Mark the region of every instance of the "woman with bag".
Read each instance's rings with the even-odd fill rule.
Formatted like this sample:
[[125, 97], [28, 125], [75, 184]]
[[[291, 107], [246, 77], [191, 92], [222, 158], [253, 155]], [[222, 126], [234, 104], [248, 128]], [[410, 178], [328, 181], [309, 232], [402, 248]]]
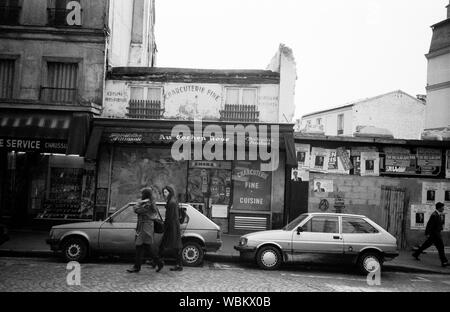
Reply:
[[145, 251], [147, 250], [157, 267], [156, 272], [158, 272], [163, 268], [164, 264], [154, 249], [154, 220], [158, 219], [158, 212], [152, 197], [152, 191], [148, 188], [141, 189], [141, 200], [133, 208], [138, 217], [135, 242], [136, 248], [136, 257], [134, 266], [126, 271], [130, 273], [135, 273], [140, 271]]
[[165, 227], [163, 236], [160, 247], [160, 254], [170, 253], [176, 257], [176, 266], [170, 269], [172, 271], [183, 271], [182, 256], [182, 246], [180, 226], [178, 206], [176, 199], [174, 190], [169, 186], [163, 187], [163, 195], [167, 202], [166, 204]]

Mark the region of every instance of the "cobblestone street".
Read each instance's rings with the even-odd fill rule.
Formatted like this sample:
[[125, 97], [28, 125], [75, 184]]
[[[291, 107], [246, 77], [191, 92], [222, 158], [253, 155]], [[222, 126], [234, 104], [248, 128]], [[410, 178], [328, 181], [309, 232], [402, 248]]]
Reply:
[[417, 291], [450, 291], [450, 276], [434, 274], [420, 274], [389, 272], [383, 272], [381, 276], [381, 286], [369, 286], [365, 277], [352, 272], [347, 274], [341, 270], [313, 270], [303, 267], [289, 266], [277, 271], [263, 271], [251, 265], [205, 262], [204, 267], [185, 267], [182, 272], [170, 272], [170, 263], [158, 274], [149, 266], [145, 264], [139, 274], [130, 274], [125, 271], [131, 266], [128, 262], [100, 261], [81, 264], [81, 286], [69, 286], [66, 281], [67, 274], [71, 271], [66, 269], [66, 264], [53, 258], [0, 258], [0, 292], [32, 292], [36, 291], [79, 292], [97, 292], [101, 291], [128, 292], [142, 291], [155, 292], [312, 292], [319, 291], [330, 292], [334, 291], [371, 292], [398, 291], [402, 292]]

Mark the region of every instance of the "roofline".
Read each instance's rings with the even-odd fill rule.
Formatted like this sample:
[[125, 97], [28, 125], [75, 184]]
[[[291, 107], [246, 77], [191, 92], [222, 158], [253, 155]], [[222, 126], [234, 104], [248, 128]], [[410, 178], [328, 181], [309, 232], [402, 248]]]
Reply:
[[445, 23], [450, 23], [450, 18], [448, 18], [442, 21], [437, 23], [430, 26], [432, 28], [438, 27], [447, 24]]
[[358, 104], [372, 100], [389, 95], [389, 94], [400, 93], [404, 94], [404, 95], [408, 96], [423, 105], [427, 105], [425, 103], [405, 92], [399, 89], [394, 91], [389, 92], [379, 95], [359, 100], [356, 101], [345, 105], [333, 108], [315, 112], [307, 114], [302, 116], [301, 119], [312, 116], [325, 113], [327, 112], [334, 111], [347, 108], [352, 107]]
[[328, 136], [317, 134], [306, 134], [299, 132], [294, 132], [294, 142], [309, 141], [324, 141], [328, 142], [349, 143], [375, 144], [384, 145], [409, 145], [421, 147], [426, 147], [426, 146], [439, 148], [443, 148], [449, 145], [450, 141], [446, 140], [438, 141], [440, 140], [421, 140], [401, 139], [378, 137], [364, 137], [342, 136]]

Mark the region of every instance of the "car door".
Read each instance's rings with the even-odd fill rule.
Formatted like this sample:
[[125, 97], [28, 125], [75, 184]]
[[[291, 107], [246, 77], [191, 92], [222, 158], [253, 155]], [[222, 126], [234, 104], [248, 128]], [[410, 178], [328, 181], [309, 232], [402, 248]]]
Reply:
[[353, 256], [358, 254], [364, 247], [377, 245], [376, 244], [379, 231], [365, 220], [361, 217], [347, 216], [342, 216], [342, 233], [344, 253], [347, 256]]
[[105, 221], [100, 228], [99, 235], [99, 246], [101, 252], [120, 253], [133, 253], [135, 249], [135, 237], [137, 220], [137, 216], [134, 212], [133, 207], [129, 206], [111, 218], [111, 221]]
[[337, 216], [313, 216], [304, 223], [301, 227], [301, 231], [293, 230], [292, 241], [293, 254], [296, 255], [304, 253], [323, 254], [331, 254], [342, 255], [343, 251], [343, 242], [339, 226], [339, 220]]

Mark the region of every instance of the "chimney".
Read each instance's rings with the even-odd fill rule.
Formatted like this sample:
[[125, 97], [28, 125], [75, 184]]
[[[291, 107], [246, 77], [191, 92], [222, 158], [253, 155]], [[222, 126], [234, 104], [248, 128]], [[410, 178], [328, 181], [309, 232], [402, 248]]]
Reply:
[[421, 94], [418, 94], [417, 93], [416, 98], [424, 103], [426, 103], [426, 95]]

